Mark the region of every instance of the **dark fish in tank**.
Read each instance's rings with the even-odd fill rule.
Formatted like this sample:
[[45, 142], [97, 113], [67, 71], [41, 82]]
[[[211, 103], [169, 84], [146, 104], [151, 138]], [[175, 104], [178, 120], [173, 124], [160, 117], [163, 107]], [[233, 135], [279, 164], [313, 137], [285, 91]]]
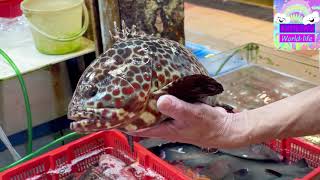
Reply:
[[270, 160], [277, 161], [279, 162], [283, 160], [283, 156], [282, 156], [267, 146], [263, 144], [254, 144], [245, 147], [230, 149], [219, 149], [218, 151], [222, 152], [223, 153], [239, 157], [247, 159], [258, 160]]
[[[255, 145], [251, 145], [239, 148], [229, 149], [213, 149], [212, 151], [208, 150], [202, 148], [203, 152], [205, 150], [208, 152], [215, 152], [218, 151], [227, 154], [247, 159], [258, 160], [265, 160], [276, 161], [278, 162], [283, 160], [283, 157], [279, 154], [267, 146], [263, 144], [253, 144]], [[153, 148], [172, 143], [168, 141], [160, 139], [148, 138], [140, 141], [138, 142], [142, 145], [147, 148]]]
[[211, 162], [209, 166], [199, 173], [203, 174], [213, 179], [250, 179], [254, 180], [256, 179], [260, 180], [279, 179], [292, 179], [302, 177], [312, 171], [312, 169], [308, 167], [307, 163], [303, 159], [298, 162], [290, 165], [283, 163], [270, 162], [251, 160], [244, 159], [227, 155], [222, 155]]
[[157, 147], [158, 146], [162, 146], [162, 145], [170, 143], [169, 141], [161, 139], [155, 138], [145, 138], [139, 141], [140, 146], [141, 145], [148, 149], [149, 148]]
[[150, 148], [151, 151], [160, 156], [161, 155], [164, 160], [174, 165], [183, 166], [192, 170], [205, 177], [216, 180], [217, 179], [226, 180], [233, 179], [237, 180], [246, 179], [258, 180], [285, 179], [293, 179], [298, 177], [302, 177], [312, 171], [305, 161], [306, 160], [301, 160], [296, 163], [289, 165], [283, 162], [255, 160], [242, 158], [221, 152], [209, 153], [203, 152], [202, 149], [192, 145], [179, 143], [171, 143], [160, 146]]

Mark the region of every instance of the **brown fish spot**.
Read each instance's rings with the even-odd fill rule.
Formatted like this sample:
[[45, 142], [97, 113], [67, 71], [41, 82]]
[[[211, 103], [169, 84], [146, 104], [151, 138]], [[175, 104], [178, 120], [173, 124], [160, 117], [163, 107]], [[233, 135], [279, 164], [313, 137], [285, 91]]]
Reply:
[[127, 81], [123, 80], [121, 80], [120, 83], [121, 86], [125, 86], [129, 83]]
[[158, 49], [154, 46], [152, 44], [149, 48], [152, 50], [150, 51], [156, 52], [157, 50]]
[[[170, 59], [170, 55], [166, 53], [166, 54], [163, 55], [165, 58]], [[170, 50], [169, 54], [171, 52], [172, 53]]]
[[124, 43], [120, 43], [119, 46], [121, 48], [123, 48], [127, 45]]
[[136, 80], [140, 83], [144, 82], [143, 81], [143, 79], [141, 75], [137, 75], [136, 78]]
[[96, 62], [93, 67], [96, 68], [98, 68], [100, 64], [97, 62]]
[[158, 80], [163, 84], [165, 83], [165, 77], [161, 74], [158, 76]]
[[138, 45], [142, 45], [144, 43], [142, 41], [138, 40], [133, 42]]
[[114, 119], [118, 118], [117, 117], [117, 116], [116, 112], [112, 112], [111, 118]]
[[162, 45], [166, 45], [164, 44], [166, 43], [161, 40], [159, 40], [158, 43]]
[[110, 85], [107, 87], [107, 91], [110, 92], [112, 92], [114, 88], [114, 86]]
[[141, 66], [140, 68], [141, 72], [150, 72], [148, 71], [146, 66]]
[[111, 49], [107, 52], [107, 55], [111, 57], [115, 54], [115, 50]]
[[118, 78], [115, 79], [111, 81], [113, 82], [111, 83], [115, 84], [119, 84], [120, 79]]
[[124, 53], [124, 50], [122, 49], [118, 49], [117, 52], [120, 56], [121, 55]]
[[156, 88], [159, 88], [159, 82], [157, 81], [155, 81], [154, 84]]
[[106, 62], [107, 58], [105, 57], [102, 58], [98, 61], [101, 63], [102, 63]]
[[173, 79], [174, 81], [180, 78], [178, 77], [180, 76], [175, 75], [173, 75]]
[[104, 96], [104, 100], [109, 101], [110, 101], [112, 97], [110, 97], [112, 96], [108, 94]]
[[104, 76], [102, 75], [100, 75], [96, 78], [100, 81], [104, 79]]
[[143, 61], [144, 63], [148, 63], [149, 62], [149, 58], [144, 58]]
[[162, 68], [161, 64], [157, 63], [156, 65], [156, 69], [159, 71], [163, 70], [162, 69]]
[[131, 87], [125, 87], [122, 89], [122, 93], [126, 95], [129, 95], [133, 93], [134, 91], [135, 90]]
[[117, 88], [118, 89], [114, 89], [112, 93], [115, 97], [116, 96], [120, 94], [120, 90]]
[[153, 70], [152, 73], [152, 77], [157, 77], [157, 75], [156, 71]]
[[88, 102], [87, 105], [89, 106], [93, 106], [94, 104], [94, 102], [90, 101], [92, 102]]
[[144, 56], [145, 54], [145, 50], [140, 47], [135, 47], [133, 50], [134, 53], [140, 55], [140, 56]]
[[103, 108], [103, 103], [102, 102], [98, 102], [97, 104], [97, 108]]
[[120, 98], [116, 98], [115, 101], [115, 108], [120, 108], [122, 105], [123, 104], [121, 99]]
[[130, 71], [128, 71], [127, 74], [127, 76], [132, 77], [134, 76], [134, 72]]
[[130, 66], [130, 70], [131, 70], [135, 73], [139, 73], [139, 69], [135, 66]]
[[141, 88], [139, 84], [137, 83], [133, 83], [131, 84], [136, 90], [137, 88], [137, 90]]
[[148, 74], [144, 74], [144, 78], [146, 81], [150, 81], [151, 79], [150, 75]]
[[168, 64], [168, 61], [167, 60], [162, 59], [161, 58], [160, 63], [164, 66]]
[[143, 84], [143, 89], [144, 91], [148, 91], [149, 89], [149, 84]]
[[[164, 53], [166, 52], [162, 49], [158, 49], [158, 52], [163, 54]], [[159, 53], [159, 55], [160, 55], [160, 54]], [[162, 58], [162, 55], [161, 56]]]
[[102, 112], [101, 116], [104, 117], [106, 117], [109, 111], [106, 109], [105, 108]]
[[119, 55], [115, 55], [114, 57], [116, 66], [117, 65], [119, 65], [123, 64], [124, 61], [123, 60]]
[[102, 70], [100, 69], [96, 69], [95, 73], [98, 74], [102, 73]]
[[168, 77], [170, 76], [170, 73], [167, 69], [163, 72], [165, 72], [165, 76]]
[[124, 52], [125, 51], [123, 55], [122, 53], [122, 57], [125, 58], [129, 57], [132, 51], [130, 50], [132, 49], [126, 48], [125, 48]]

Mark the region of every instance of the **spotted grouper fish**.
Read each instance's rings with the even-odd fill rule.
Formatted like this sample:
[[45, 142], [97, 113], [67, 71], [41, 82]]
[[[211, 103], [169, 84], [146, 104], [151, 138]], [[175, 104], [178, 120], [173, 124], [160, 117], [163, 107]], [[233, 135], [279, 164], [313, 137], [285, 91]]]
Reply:
[[169, 118], [159, 112], [156, 105], [157, 99], [162, 95], [169, 94], [188, 102], [203, 102], [213, 106], [217, 105], [215, 101], [216, 95], [223, 92], [223, 88], [221, 84], [211, 77], [201, 63], [198, 62], [194, 55], [181, 45], [174, 41], [149, 35], [142, 32], [137, 32], [134, 26], [128, 29], [123, 22], [121, 32], [116, 27], [113, 37], [116, 40], [113, 46], [101, 55], [85, 70], [80, 79], [69, 106], [68, 113], [68, 118], [74, 120], [70, 127], [73, 131], [85, 133], [111, 129], [117, 129], [125, 132], [132, 131], [153, 126]]

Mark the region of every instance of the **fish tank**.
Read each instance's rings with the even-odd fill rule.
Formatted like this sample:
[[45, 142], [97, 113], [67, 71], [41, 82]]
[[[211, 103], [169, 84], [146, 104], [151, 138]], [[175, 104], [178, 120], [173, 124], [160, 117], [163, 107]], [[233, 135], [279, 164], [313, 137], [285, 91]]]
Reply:
[[[229, 105], [230, 105], [239, 111], [253, 109], [263, 106], [314, 87], [320, 85], [320, 72], [319, 65], [320, 61], [303, 56], [299, 56], [289, 52], [278, 50], [255, 43], [250, 43], [240, 47], [223, 52], [206, 56], [206, 58], [201, 58], [200, 62], [206, 67], [210, 75], [219, 81], [224, 86], [224, 91], [218, 98], [218, 100]], [[320, 135], [303, 137], [304, 140], [316, 145], [320, 145]]]
[[257, 108], [293, 95], [316, 86], [320, 84], [320, 76], [319, 61], [303, 56], [299, 56], [289, 52], [281, 51], [255, 43], [250, 43], [240, 47], [219, 53], [210, 55], [200, 61], [207, 69], [210, 75], [219, 81], [224, 86], [224, 91], [218, 98], [221, 102], [229, 104], [238, 110], [253, 109]]

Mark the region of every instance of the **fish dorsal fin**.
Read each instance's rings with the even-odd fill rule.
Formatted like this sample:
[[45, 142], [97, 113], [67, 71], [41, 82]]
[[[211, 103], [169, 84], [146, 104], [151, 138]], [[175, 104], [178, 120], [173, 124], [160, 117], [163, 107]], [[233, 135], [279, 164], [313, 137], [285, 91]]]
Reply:
[[170, 83], [156, 92], [155, 93], [160, 95], [165, 94], [169, 94], [187, 102], [195, 102], [200, 100], [201, 98], [209, 96], [213, 96], [219, 94], [223, 92], [223, 86], [213, 78], [200, 74], [194, 74], [196, 75], [192, 75], [180, 78]]
[[130, 28], [127, 26], [124, 20], [122, 20], [121, 23], [121, 31], [120, 29], [120, 25], [119, 27], [115, 21], [114, 22], [114, 28], [113, 32], [109, 31], [109, 33], [111, 37], [115, 42], [120, 41], [124, 41], [131, 38], [137, 38], [146, 37], [147, 35], [144, 31], [140, 30], [137, 30], [136, 26], [134, 25]]

